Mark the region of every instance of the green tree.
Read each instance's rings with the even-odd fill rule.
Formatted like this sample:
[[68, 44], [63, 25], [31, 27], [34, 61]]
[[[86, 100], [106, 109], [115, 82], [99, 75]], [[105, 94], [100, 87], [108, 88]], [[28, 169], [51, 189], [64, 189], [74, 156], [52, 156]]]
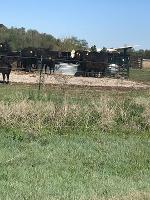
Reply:
[[102, 52], [107, 52], [107, 48], [105, 47], [103, 47], [101, 51]]
[[18, 50], [29, 47], [33, 47], [38, 48], [36, 47], [48, 48], [51, 50], [57, 50], [68, 51], [72, 51], [72, 49], [79, 50], [86, 50], [88, 49], [88, 45], [87, 41], [83, 39], [81, 40], [76, 37], [71, 37], [62, 39], [56, 38], [50, 34], [42, 33], [40, 33], [36, 30], [31, 29], [27, 30], [24, 29], [26, 28], [20, 27], [22, 28], [17, 28], [13, 27], [9, 28], [6, 27], [2, 24], [0, 24], [0, 42], [3, 42], [8, 41], [11, 46], [13, 50]]
[[90, 52], [97, 52], [97, 50], [96, 45], [92, 45], [94, 46], [91, 46], [90, 50], [92, 51]]

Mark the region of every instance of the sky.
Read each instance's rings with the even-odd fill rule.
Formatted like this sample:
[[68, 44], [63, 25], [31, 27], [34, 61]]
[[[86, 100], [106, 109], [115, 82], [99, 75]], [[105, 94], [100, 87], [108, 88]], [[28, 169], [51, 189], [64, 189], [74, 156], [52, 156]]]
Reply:
[[116, 47], [120, 47], [126, 45], [131, 45], [135, 48], [142, 49], [150, 49], [150, 0], [0, 0], [0, 23], [3, 24], [9, 28], [13, 26], [18, 28], [23, 27], [27, 29], [35, 29], [42, 33], [47, 33], [52, 35], [57, 38], [61, 38], [75, 36], [79, 39], [84, 39], [88, 42], [89, 46], [96, 45], [97, 48], [101, 48], [104, 46], [108, 48]]

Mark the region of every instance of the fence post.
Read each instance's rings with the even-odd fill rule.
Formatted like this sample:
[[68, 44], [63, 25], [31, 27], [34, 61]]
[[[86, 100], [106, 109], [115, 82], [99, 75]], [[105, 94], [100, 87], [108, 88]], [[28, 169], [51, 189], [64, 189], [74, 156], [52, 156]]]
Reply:
[[43, 58], [42, 55], [40, 60], [41, 62], [40, 67], [40, 71], [39, 84], [38, 90], [40, 91], [41, 89], [41, 84], [42, 80], [41, 82], [42, 78], [42, 66]]

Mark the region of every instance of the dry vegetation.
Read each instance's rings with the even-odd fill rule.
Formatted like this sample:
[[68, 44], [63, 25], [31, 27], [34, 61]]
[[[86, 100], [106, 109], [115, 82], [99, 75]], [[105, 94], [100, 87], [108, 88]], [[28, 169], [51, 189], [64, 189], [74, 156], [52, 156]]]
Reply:
[[[96, 98], [85, 96], [85, 103], [74, 102], [70, 103], [70, 95], [66, 93], [62, 100], [62, 104], [58, 104], [54, 101], [40, 100], [41, 101], [36, 100], [35, 94], [31, 94], [30, 99], [25, 99], [15, 102], [11, 102], [1, 101], [0, 108], [0, 122], [1, 126], [17, 127], [22, 129], [24, 131], [35, 133], [39, 133], [43, 128], [48, 129], [55, 129], [55, 130], [70, 126], [74, 126], [76, 128], [80, 128], [81, 125], [88, 129], [89, 127], [94, 126], [104, 131], [108, 131], [119, 125], [120, 127], [133, 131], [139, 131], [146, 130], [150, 128], [150, 99], [145, 97], [125, 98], [119, 98], [113, 97], [107, 94], [103, 95], [100, 95], [98, 99]], [[45, 99], [49, 97], [45, 94]]]
[[150, 60], [144, 60], [143, 63], [143, 68], [146, 69], [150, 69]]
[[37, 89], [37, 85], [13, 85], [1, 85], [0, 90], [0, 161], [0, 199], [11, 199], [16, 200], [21, 199], [38, 200], [42, 199], [65, 200], [75, 199], [84, 200], [148, 200], [150, 197], [150, 175], [149, 170], [150, 156], [150, 150], [149, 146], [150, 142], [150, 90], [130, 90], [126, 91], [114, 90], [98, 90], [88, 87], [83, 88], [73, 87], [47, 86], [43, 85], [39, 94]]

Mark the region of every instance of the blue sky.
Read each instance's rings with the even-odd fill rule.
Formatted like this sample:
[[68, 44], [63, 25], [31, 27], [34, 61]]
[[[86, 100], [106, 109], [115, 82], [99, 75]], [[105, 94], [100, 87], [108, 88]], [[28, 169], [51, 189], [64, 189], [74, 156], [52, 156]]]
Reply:
[[49, 33], [58, 38], [68, 37], [72, 36], [76, 36], [81, 39], [86, 39], [90, 46], [95, 44], [98, 47], [119, 47], [125, 44], [132, 45], [141, 45], [137, 48], [150, 49], [150, 0], [0, 0], [0, 22], [9, 27], [13, 26], [16, 27], [24, 27], [27, 29], [35, 29], [41, 32]]

